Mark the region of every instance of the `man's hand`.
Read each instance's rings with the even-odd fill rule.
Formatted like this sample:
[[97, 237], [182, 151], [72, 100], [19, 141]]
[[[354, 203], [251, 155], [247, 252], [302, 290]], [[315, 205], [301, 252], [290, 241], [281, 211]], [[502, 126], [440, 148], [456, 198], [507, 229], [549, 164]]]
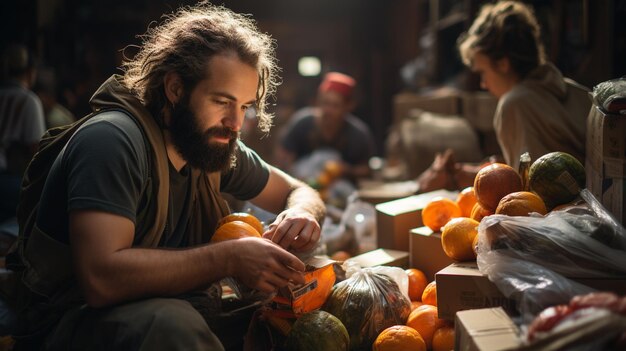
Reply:
[[235, 252], [230, 256], [232, 260], [228, 265], [232, 271], [228, 274], [235, 277], [248, 286], [255, 289], [266, 292], [275, 292], [278, 288], [286, 286], [290, 282], [297, 284], [305, 284], [303, 273], [305, 269], [305, 264], [293, 255], [269, 240], [249, 237], [240, 239], [231, 242], [238, 246]]
[[269, 225], [269, 229], [263, 235], [263, 237], [269, 239], [283, 248], [295, 252], [306, 252], [312, 250], [316, 245], [319, 240], [321, 231], [320, 226], [315, 217], [310, 212], [295, 208], [284, 210], [280, 213], [274, 222]]

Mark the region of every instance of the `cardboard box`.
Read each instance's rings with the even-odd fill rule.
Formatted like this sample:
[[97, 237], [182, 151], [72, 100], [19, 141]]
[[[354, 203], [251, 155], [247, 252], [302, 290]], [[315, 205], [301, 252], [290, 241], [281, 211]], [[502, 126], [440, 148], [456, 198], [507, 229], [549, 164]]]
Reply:
[[358, 199], [374, 205], [407, 197], [415, 194], [418, 189], [417, 184], [414, 180], [408, 181], [386, 182], [366, 180], [359, 182], [359, 190], [356, 191], [356, 195]]
[[356, 261], [361, 267], [386, 266], [393, 266], [408, 269], [409, 257], [409, 253], [405, 251], [392, 250], [388, 249], [377, 249], [366, 253], [349, 258], [348, 261]]
[[587, 119], [586, 162], [585, 166], [587, 182], [587, 187], [592, 193], [620, 223], [624, 224], [626, 220], [626, 207], [625, 203], [626, 195], [626, 116], [614, 114], [605, 114], [595, 105], [591, 110]]
[[[437, 289], [437, 301], [439, 318], [452, 320], [458, 311], [491, 307], [501, 307], [512, 316], [517, 314], [515, 301], [505, 297], [494, 283], [489, 280], [487, 276], [480, 272], [476, 262], [463, 262], [452, 264], [436, 273]], [[626, 277], [610, 279], [569, 278], [574, 281], [600, 291], [609, 291], [621, 295], [626, 294]]]
[[515, 301], [507, 298], [502, 294], [495, 284], [490, 281], [487, 277], [479, 271], [476, 262], [458, 262], [450, 265], [436, 273], [438, 314], [440, 319], [454, 320], [455, 315], [458, 311], [491, 307], [501, 307], [510, 314], [516, 314]]
[[457, 312], [455, 320], [455, 351], [485, 351], [508, 350], [515, 349], [522, 344], [517, 327], [501, 307], [478, 309]]
[[439, 190], [431, 192], [407, 197], [379, 204], [375, 206], [376, 211], [377, 243], [377, 247], [409, 252], [409, 231], [411, 229], [423, 226], [421, 215], [421, 211], [429, 201], [438, 196], [446, 197], [455, 200], [459, 192], [455, 192], [444, 190]]
[[498, 101], [493, 95], [487, 92], [473, 92], [469, 93], [464, 93], [461, 95], [462, 109], [462, 114], [472, 125], [475, 128], [479, 131], [486, 132], [494, 130], [493, 125], [493, 117], [494, 117]]
[[410, 255], [409, 261], [410, 267], [419, 269], [424, 272], [429, 281], [435, 280], [435, 274], [444, 268], [455, 262], [455, 261], [447, 256], [443, 250], [441, 243], [441, 232], [434, 232], [429, 228], [424, 226], [417, 228], [411, 229], [409, 236], [409, 251]]
[[410, 110], [415, 109], [447, 115], [460, 115], [460, 98], [459, 93], [448, 91], [438, 94], [425, 94], [401, 93], [394, 96], [393, 101], [393, 105], [394, 123], [398, 123], [408, 116]]

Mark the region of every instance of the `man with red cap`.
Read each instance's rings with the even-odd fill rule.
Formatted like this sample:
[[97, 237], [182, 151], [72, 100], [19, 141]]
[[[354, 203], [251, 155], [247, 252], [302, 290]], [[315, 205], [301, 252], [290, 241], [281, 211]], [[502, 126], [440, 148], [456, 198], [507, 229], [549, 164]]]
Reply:
[[353, 95], [356, 82], [352, 77], [338, 72], [331, 72], [326, 74], [318, 89], [316, 107], [306, 107], [296, 112], [283, 132], [277, 152], [277, 164], [285, 170], [291, 171], [294, 163], [320, 150], [327, 150], [336, 152], [341, 157], [341, 177], [348, 179], [353, 181], [370, 175], [369, 160], [374, 155], [375, 147], [372, 135], [367, 125], [351, 113], [356, 104]]

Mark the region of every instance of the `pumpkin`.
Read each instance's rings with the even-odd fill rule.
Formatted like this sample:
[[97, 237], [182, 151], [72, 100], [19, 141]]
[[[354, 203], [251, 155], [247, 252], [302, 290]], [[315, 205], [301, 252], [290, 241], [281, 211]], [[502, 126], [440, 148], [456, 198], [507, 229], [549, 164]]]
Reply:
[[218, 227], [228, 222], [235, 221], [242, 221], [247, 223], [256, 229], [261, 236], [264, 232], [264, 225], [258, 218], [251, 214], [244, 212], [235, 212], [230, 214], [229, 214], [222, 218], [218, 223]]
[[232, 222], [227, 222], [217, 228], [212, 238], [211, 237], [211, 242], [219, 242], [227, 240], [237, 239], [247, 237], [261, 237], [261, 236], [256, 229], [247, 223], [242, 221], [230, 221]]

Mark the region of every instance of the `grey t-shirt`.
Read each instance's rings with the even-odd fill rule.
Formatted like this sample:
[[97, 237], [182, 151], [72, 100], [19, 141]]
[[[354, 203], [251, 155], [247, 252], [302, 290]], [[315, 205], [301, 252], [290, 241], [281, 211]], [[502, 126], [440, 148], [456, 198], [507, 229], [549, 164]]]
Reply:
[[343, 161], [349, 164], [354, 165], [366, 163], [374, 154], [375, 149], [373, 138], [367, 125], [352, 114], [345, 116], [344, 124], [336, 137], [331, 141], [326, 141], [321, 137], [318, 124], [316, 123], [313, 109], [309, 108], [303, 108], [295, 113], [290, 122], [287, 126], [280, 144], [287, 150], [295, 154], [296, 160], [309, 155], [317, 150], [324, 149], [328, 149], [335, 150], [340, 153]]
[[[94, 117], [79, 129], [52, 165], [42, 196], [37, 221], [38, 227], [61, 242], [68, 243], [68, 212], [75, 210], [99, 210], [127, 217], [136, 224], [148, 220], [145, 209], [149, 201], [154, 201], [156, 197], [148, 180], [150, 173], [149, 157], [142, 132], [134, 120], [122, 112], [110, 111]], [[236, 167], [222, 174], [220, 192], [231, 193], [236, 199], [247, 200], [259, 194], [266, 184], [269, 177], [269, 167], [256, 153], [239, 141]], [[168, 225], [159, 245], [165, 247], [184, 247], [187, 243], [186, 229], [188, 224], [191, 199], [190, 188], [191, 172], [186, 165], [179, 173], [170, 163], [170, 197], [168, 209]], [[136, 233], [134, 242], [138, 243], [146, 233]], [[143, 226], [147, 232], [150, 226]]]

